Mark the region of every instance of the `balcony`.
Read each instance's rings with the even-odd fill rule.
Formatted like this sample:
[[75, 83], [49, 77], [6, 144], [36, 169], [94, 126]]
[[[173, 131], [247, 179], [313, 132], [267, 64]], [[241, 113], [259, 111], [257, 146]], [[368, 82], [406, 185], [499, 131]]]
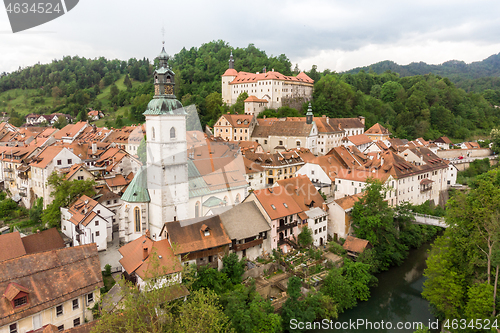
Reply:
[[263, 243], [263, 239], [261, 237], [260, 239], [256, 239], [252, 241], [242, 244], [235, 245], [232, 249], [236, 252], [248, 249], [249, 248], [259, 245]]
[[295, 221], [291, 223], [278, 226], [277, 231], [277, 233], [279, 233], [285, 230], [293, 228], [297, 226], [299, 222]]

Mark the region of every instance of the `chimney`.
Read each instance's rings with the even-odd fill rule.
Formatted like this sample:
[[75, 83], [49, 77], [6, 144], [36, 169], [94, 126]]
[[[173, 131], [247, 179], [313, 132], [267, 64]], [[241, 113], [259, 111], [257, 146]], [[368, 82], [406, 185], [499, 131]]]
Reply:
[[94, 154], [94, 156], [97, 152], [97, 146], [96, 142], [93, 142], [92, 145], [92, 154]]
[[266, 115], [265, 116], [264, 114], [263, 119], [266, 119]]
[[384, 162], [384, 158], [382, 157], [381, 156], [381, 161], [380, 165], [382, 166]]
[[327, 209], [327, 204], [324, 202], [323, 201], [322, 208], [325, 212]]
[[358, 119], [363, 123], [361, 124], [365, 125], [365, 117], [361, 116], [358, 116]]
[[148, 228], [145, 232], [145, 236], [148, 238], [150, 238], [150, 232]]
[[143, 245], [143, 261], [147, 259], [148, 255], [148, 247], [145, 245]]
[[37, 234], [40, 234], [40, 229], [37, 229]]

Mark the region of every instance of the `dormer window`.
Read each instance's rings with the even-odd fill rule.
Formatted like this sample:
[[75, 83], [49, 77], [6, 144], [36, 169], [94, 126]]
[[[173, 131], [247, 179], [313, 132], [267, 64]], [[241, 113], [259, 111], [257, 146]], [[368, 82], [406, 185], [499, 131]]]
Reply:
[[27, 304], [28, 304], [29, 299], [28, 298], [28, 289], [27, 289], [20, 285], [16, 283], [9, 283], [3, 295], [7, 298], [7, 300], [11, 302], [12, 307], [17, 308], [17, 307], [21, 307]]
[[272, 203], [271, 206], [273, 209], [274, 210], [276, 210], [276, 208]]
[[209, 227], [204, 224], [203, 224], [201, 228], [202, 233], [203, 231], [204, 236], [210, 236], [210, 231]]
[[24, 305], [27, 304], [27, 296], [22, 296], [22, 297], [14, 299], [14, 307], [19, 307]]

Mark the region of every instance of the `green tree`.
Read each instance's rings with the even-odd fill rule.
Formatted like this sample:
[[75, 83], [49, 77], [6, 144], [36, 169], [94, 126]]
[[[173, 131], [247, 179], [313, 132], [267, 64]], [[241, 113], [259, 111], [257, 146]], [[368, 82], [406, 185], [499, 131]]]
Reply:
[[321, 288], [321, 292], [328, 296], [338, 305], [337, 308], [339, 313], [343, 313], [347, 309], [353, 308], [357, 304], [356, 297], [355, 297], [351, 286], [349, 282], [342, 274], [341, 270], [337, 268], [332, 268], [334, 269], [329, 270], [328, 274], [323, 281], [323, 284]]
[[490, 133], [492, 145], [492, 149], [495, 153], [499, 153], [500, 151], [500, 129], [492, 129]]
[[179, 310], [179, 315], [175, 322], [175, 326], [174, 331], [180, 333], [192, 333], [205, 332], [210, 333], [229, 332], [231, 331], [230, 320], [224, 313], [219, 301], [218, 295], [213, 290], [202, 289], [201, 290], [193, 291], [190, 296], [189, 301], [182, 304]]
[[132, 87], [132, 83], [130, 79], [128, 74], [126, 75], [125, 76], [124, 81], [124, 85], [128, 88], [126, 89], [131, 89]]
[[82, 195], [86, 195], [92, 197], [95, 193], [94, 188], [95, 182], [92, 180], [77, 180], [69, 181], [65, 179], [65, 175], [61, 175], [54, 171], [49, 177], [47, 182], [49, 186], [51, 186], [53, 190], [50, 194], [53, 200], [42, 213], [42, 222], [49, 225], [49, 227], [60, 227], [60, 207], [67, 207], [75, 200]]
[[487, 283], [476, 283], [469, 287], [468, 292], [468, 301], [465, 307], [465, 315], [470, 319], [474, 319], [480, 318], [484, 319], [488, 318], [492, 315], [493, 309], [493, 286]]
[[404, 89], [402, 85], [397, 82], [393, 81], [388, 81], [382, 85], [380, 92], [380, 97], [382, 101], [387, 102], [394, 102], [403, 92], [404, 94]]
[[223, 268], [221, 272], [226, 274], [227, 278], [229, 279], [232, 284], [238, 284], [242, 282], [242, 276], [245, 270], [245, 260], [239, 260], [237, 253], [231, 253], [231, 254], [224, 256], [222, 260], [223, 262]]
[[240, 114], [244, 113], [244, 102], [248, 97], [248, 93], [244, 92], [240, 93], [236, 101], [236, 103], [231, 106], [231, 112]]
[[380, 270], [387, 270], [391, 265], [397, 265], [401, 264], [407, 253], [407, 247], [399, 242], [397, 230], [394, 221], [394, 211], [389, 207], [385, 197], [387, 189], [379, 180], [369, 179], [363, 195], [355, 204], [352, 211], [353, 225], [354, 232], [357, 237], [368, 240], [372, 245], [376, 254], [376, 258], [380, 263]]
[[460, 309], [464, 306], [465, 290], [464, 291], [465, 278], [464, 274], [460, 271], [459, 267], [454, 265], [454, 259], [457, 255], [456, 249], [451, 244], [451, 239], [445, 235], [437, 238], [433, 245], [429, 256], [426, 262], [427, 266], [423, 274], [428, 278], [424, 283], [423, 297], [427, 299], [438, 312], [446, 318], [460, 318]]
[[37, 199], [36, 200], [33, 206], [29, 211], [29, 216], [31, 223], [36, 224], [40, 222], [41, 220], [42, 215], [43, 211], [43, 197]]
[[311, 245], [313, 242], [313, 235], [312, 231], [308, 226], [304, 226], [302, 229], [301, 233], [297, 236], [299, 245], [303, 247], [307, 247]]
[[116, 85], [116, 84], [113, 83], [110, 88], [110, 97], [112, 98], [118, 95], [120, 91]]
[[344, 261], [344, 265], [341, 270], [344, 272], [345, 278], [350, 285], [353, 295], [355, 298], [363, 301], [367, 301], [370, 296], [370, 286], [376, 285], [377, 279], [370, 273], [371, 269], [369, 265], [361, 262], [354, 262], [346, 258]]
[[255, 290], [255, 284], [254, 280], [249, 288], [242, 285], [236, 286], [235, 290], [227, 292], [222, 298], [222, 302], [225, 308], [224, 312], [231, 321], [232, 325], [237, 332], [246, 333], [269, 332], [281, 332], [281, 319], [279, 315], [274, 313], [274, 309], [269, 301], [262, 298]]
[[53, 127], [58, 129], [62, 129], [64, 127], [68, 124], [67, 120], [65, 116], [60, 116], [62, 117], [58, 117], [57, 121], [53, 124]]

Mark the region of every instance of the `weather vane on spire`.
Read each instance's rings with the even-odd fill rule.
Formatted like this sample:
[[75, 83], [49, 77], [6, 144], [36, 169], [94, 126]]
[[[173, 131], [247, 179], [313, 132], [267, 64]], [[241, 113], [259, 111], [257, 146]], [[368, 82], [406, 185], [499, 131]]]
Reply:
[[161, 30], [162, 32], [162, 43], [163, 47], [165, 43], [165, 37], [164, 39], [165, 35], [165, 30], [163, 25]]

